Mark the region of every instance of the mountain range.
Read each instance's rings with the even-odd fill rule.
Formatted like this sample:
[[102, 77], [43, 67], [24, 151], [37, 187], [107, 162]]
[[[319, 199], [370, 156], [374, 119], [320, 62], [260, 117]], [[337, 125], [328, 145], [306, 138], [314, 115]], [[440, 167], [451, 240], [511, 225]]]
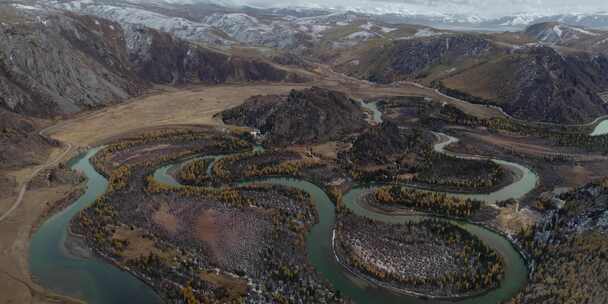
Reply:
[[[608, 113], [608, 105], [602, 98], [608, 90], [608, 32], [595, 27], [585, 27], [578, 24], [602, 23], [602, 16], [576, 18], [565, 24], [557, 20], [535, 24], [512, 31], [455, 30], [428, 26], [438, 16], [410, 16], [310, 9], [240, 7], [213, 2], [122, 1], [114, 0], [20, 0], [1, 4], [0, 11], [0, 110], [6, 113], [5, 134], [15, 134], [16, 129], [28, 134], [32, 145], [45, 144], [31, 128], [14, 127], [41, 125], [31, 119], [48, 119], [120, 102], [142, 94], [156, 84], [174, 85], [198, 83], [213, 84], [230, 82], [271, 81], [305, 82], [318, 65], [367, 81], [385, 84], [412, 81], [441, 90], [445, 93], [476, 103], [501, 106], [506, 113], [520, 119], [561, 123], [583, 123]], [[465, 22], [447, 22], [445, 18], [442, 23], [454, 26], [486, 27], [490, 22], [476, 19]], [[492, 23], [501, 26], [525, 25], [541, 18], [516, 23], [503, 19]], [[409, 20], [417, 24], [404, 23]]]

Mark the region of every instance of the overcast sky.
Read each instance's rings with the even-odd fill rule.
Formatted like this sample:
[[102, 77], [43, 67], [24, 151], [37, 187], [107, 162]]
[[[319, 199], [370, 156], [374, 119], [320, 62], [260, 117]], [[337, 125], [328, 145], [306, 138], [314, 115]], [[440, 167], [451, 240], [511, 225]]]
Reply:
[[577, 13], [604, 12], [608, 11], [608, 0], [227, 0], [236, 4], [268, 7], [287, 6], [358, 9], [371, 11], [401, 11], [427, 13], [456, 13], [473, 14], [483, 16], [500, 16], [515, 13], [539, 13], [543, 14], [560, 13]]

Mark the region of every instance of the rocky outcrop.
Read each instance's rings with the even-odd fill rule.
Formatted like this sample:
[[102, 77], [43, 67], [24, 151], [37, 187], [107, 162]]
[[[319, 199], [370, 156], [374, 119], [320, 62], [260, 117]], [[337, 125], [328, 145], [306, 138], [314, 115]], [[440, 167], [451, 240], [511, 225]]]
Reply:
[[426, 149], [430, 149], [431, 138], [420, 130], [407, 128], [408, 129], [401, 129], [395, 124], [391, 122], [385, 121], [380, 126], [372, 128], [358, 137], [354, 142], [351, 152], [351, 160], [361, 164], [385, 164], [394, 156], [398, 154], [419, 153]]
[[11, 6], [2, 6], [11, 17], [0, 26], [0, 107], [13, 112], [40, 117], [50, 117], [79, 111], [125, 100], [143, 93], [150, 83], [166, 84], [243, 82], [252, 81], [306, 81], [307, 79], [262, 60], [222, 53], [176, 38], [172, 35], [141, 26], [128, 26], [124, 29], [117, 23], [90, 16], [82, 16], [67, 12], [32, 8], [16, 9]]
[[127, 99], [142, 92], [144, 85], [131, 70], [127, 56], [124, 37], [120, 27], [112, 22], [91, 17], [41, 10], [17, 10], [2, 6], [12, 17], [0, 24], [0, 92], [0, 107], [18, 113], [43, 117], [76, 112], [81, 110]]
[[223, 120], [227, 123], [259, 129], [267, 138], [270, 143], [281, 145], [296, 144], [318, 143], [342, 138], [346, 135], [362, 131], [367, 125], [364, 119], [364, 113], [357, 102], [341, 93], [316, 87], [298, 91], [293, 91], [288, 95], [279, 95], [257, 96], [251, 98], [242, 105], [222, 113]]
[[127, 40], [129, 59], [135, 69], [138, 76], [153, 83], [175, 84], [192, 83], [212, 83], [259, 81], [281, 81], [300, 82], [308, 80], [297, 74], [286, 71], [259, 59], [234, 56], [210, 49], [176, 38], [172, 35], [141, 26], [130, 25], [125, 28]]
[[550, 47], [535, 47], [521, 50], [512, 54], [473, 68], [441, 81], [448, 94], [474, 102], [495, 104], [501, 106], [508, 113], [520, 119], [561, 123], [580, 123], [590, 121], [608, 112], [608, 107], [597, 93], [608, 91], [608, 57], [583, 53], [573, 54], [562, 54]]
[[439, 64], [449, 65], [458, 63], [469, 58], [477, 58], [489, 54], [494, 50], [490, 41], [477, 35], [464, 34], [456, 35], [441, 35], [429, 37], [394, 41], [380, 47], [374, 47], [358, 58], [356, 65], [348, 64], [340, 67], [341, 70], [356, 77], [379, 83], [388, 83], [400, 80], [420, 77], [432, 67]]
[[608, 59], [602, 56], [594, 57], [586, 54], [563, 57], [554, 50], [547, 48], [538, 48], [520, 61], [519, 68], [514, 76], [515, 85], [514, 96], [505, 96], [505, 111], [521, 118], [535, 120], [570, 123], [591, 121], [597, 117], [607, 113], [608, 108], [597, 93], [608, 90]]

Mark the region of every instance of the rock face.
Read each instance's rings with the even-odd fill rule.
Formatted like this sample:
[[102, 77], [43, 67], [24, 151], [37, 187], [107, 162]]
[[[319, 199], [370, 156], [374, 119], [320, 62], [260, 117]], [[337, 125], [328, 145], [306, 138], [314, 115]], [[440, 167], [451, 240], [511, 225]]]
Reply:
[[261, 60], [230, 55], [209, 49], [142, 26], [129, 25], [124, 30], [118, 23], [90, 16], [82, 16], [63, 11], [36, 9], [17, 9], [11, 6], [2, 6], [8, 18], [0, 26], [0, 107], [12, 112], [39, 117], [51, 117], [122, 101], [141, 94], [151, 83], [172, 84], [195, 83], [215, 83], [253, 81], [305, 81], [306, 79]]
[[547, 48], [537, 48], [527, 58], [523, 58], [515, 75], [515, 95], [511, 97], [507, 95], [504, 99], [507, 103], [505, 110], [518, 117], [535, 120], [570, 123], [591, 121], [597, 117], [607, 113], [608, 108], [597, 93], [608, 90], [608, 59], [602, 56], [596, 57], [588, 55], [562, 57], [555, 50]]
[[589, 39], [600, 35], [600, 31], [589, 30], [581, 27], [577, 27], [553, 22], [548, 22], [544, 23], [540, 23], [532, 25], [526, 28], [525, 33], [544, 43], [555, 44], [562, 44], [578, 40]]
[[120, 27], [115, 23], [91, 17], [43, 11], [18, 11], [7, 8], [6, 14], [11, 14], [12, 18], [0, 24], [0, 102], [0, 107], [14, 112], [43, 117], [75, 112], [88, 108], [119, 101], [141, 93], [144, 85], [131, 70], [127, 56], [124, 37]]
[[127, 38], [127, 44], [130, 62], [132, 63], [137, 74], [141, 78], [154, 83], [176, 84], [189, 83], [215, 83], [253, 81], [289, 81], [296, 82], [305, 81], [306, 79], [296, 74], [287, 72], [268, 63], [260, 60], [229, 55], [208, 49], [177, 38], [167, 33], [162, 33], [152, 29], [136, 25], [127, 25], [125, 30]]
[[372, 48], [359, 58], [357, 64], [342, 67], [342, 71], [346, 72], [356, 77], [379, 83], [388, 83], [405, 79], [410, 79], [419, 77], [429, 69], [438, 64], [444, 64], [457, 63], [466, 59], [480, 57], [490, 53], [494, 49], [489, 41], [476, 35], [460, 34], [458, 35], [442, 35], [420, 38], [394, 41], [378, 48]]
[[[523, 248], [530, 256], [535, 267], [525, 288], [513, 299], [507, 303], [564, 303], [574, 298], [580, 303], [600, 303], [608, 297], [608, 291], [605, 286], [608, 276], [605, 271], [598, 271], [605, 262], [605, 253], [608, 248], [608, 242], [605, 236], [608, 231], [608, 178], [584, 186], [555, 198], [551, 199], [551, 206], [544, 210], [542, 219], [535, 226], [520, 233], [517, 238]], [[547, 289], [547, 277], [555, 281], [555, 288]], [[568, 289], [567, 293], [561, 292]]]
[[258, 129], [265, 135], [271, 143], [280, 145], [293, 144], [318, 143], [333, 140], [355, 132], [359, 132], [367, 127], [364, 117], [364, 113], [356, 101], [350, 99], [341, 93], [316, 87], [298, 91], [292, 91], [289, 95], [283, 96], [279, 95], [259, 96], [252, 97], [240, 106], [226, 111], [221, 114], [226, 123], [250, 127]]

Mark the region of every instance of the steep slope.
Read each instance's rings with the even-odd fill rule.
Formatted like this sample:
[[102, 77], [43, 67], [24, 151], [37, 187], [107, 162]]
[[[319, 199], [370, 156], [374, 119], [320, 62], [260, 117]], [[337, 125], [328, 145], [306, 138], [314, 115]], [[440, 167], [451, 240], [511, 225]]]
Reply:
[[300, 32], [295, 25], [280, 18], [258, 18], [254, 15], [257, 10], [238, 10], [226, 8], [222, 9], [210, 7], [201, 3], [188, 3], [120, 2], [96, 0], [98, 1], [69, 1], [57, 4], [58, 7], [82, 14], [89, 14], [108, 19], [119, 23], [123, 26], [134, 25], [141, 25], [174, 35], [179, 38], [195, 42], [202, 42], [213, 45], [228, 46], [238, 43], [274, 47], [287, 48], [296, 46], [299, 40], [297, 36]]
[[219, 29], [237, 41], [253, 45], [262, 45], [271, 47], [286, 48], [295, 46], [298, 41], [297, 36], [299, 32], [288, 23], [280, 20], [271, 20], [264, 22], [256, 17], [241, 13], [232, 13], [230, 14], [214, 14], [203, 19], [202, 22], [211, 26]]
[[38, 134], [42, 124], [31, 118], [51, 118], [119, 102], [141, 94], [152, 84], [217, 83], [259, 81], [303, 81], [307, 79], [268, 62], [250, 57], [234, 56], [209, 49], [143, 26], [128, 26], [125, 30], [118, 23], [90, 16], [81, 16], [68, 12], [23, 5], [0, 5], [0, 83], [0, 169], [20, 167], [43, 162], [49, 150], [55, 143], [49, 142]]
[[608, 231], [608, 178], [587, 185], [554, 199], [550, 203], [544, 202], [548, 206], [542, 220], [537, 224], [536, 228], [522, 231], [518, 238], [524, 249], [530, 254], [533, 261], [534, 270], [527, 285], [510, 303], [516, 304], [523, 303], [603, 303], [608, 297], [608, 274], [603, 270], [606, 263], [606, 252], [608, 252], [608, 242], [605, 236]]
[[51, 117], [122, 101], [141, 94], [150, 83], [174, 84], [203, 82], [212, 83], [265, 80], [270, 81], [301, 81], [306, 80], [262, 60], [221, 53], [149, 28], [129, 25], [125, 30], [117, 23], [90, 16], [82, 16], [67, 12], [33, 7], [4, 5], [2, 9], [4, 20], [0, 25], [0, 107], [13, 112], [41, 117]]
[[293, 144], [318, 143], [336, 139], [352, 133], [359, 132], [365, 128], [367, 124], [364, 119], [364, 113], [356, 101], [350, 99], [342, 93], [315, 87], [299, 91], [293, 91], [288, 95], [283, 96], [279, 95], [257, 96], [251, 98], [240, 106], [223, 112], [222, 117], [225, 123], [251, 127], [258, 129], [264, 134], [271, 143], [280, 145]]
[[49, 11], [29, 9], [14, 9], [9, 6], [2, 6], [3, 14], [8, 17], [0, 25], [0, 103], [0, 107], [14, 112], [37, 116], [46, 117], [66, 113], [72, 113], [88, 108], [124, 100], [142, 92], [144, 85], [131, 70], [127, 56], [124, 37], [120, 27], [115, 23], [91, 17]]
[[5, 169], [24, 167], [24, 166], [43, 163], [50, 147], [58, 146], [58, 143], [49, 140], [39, 135], [37, 130], [40, 128], [40, 122], [34, 119], [0, 109], [0, 170]]
[[608, 58], [583, 53], [562, 55], [550, 47], [534, 47], [521, 50], [509, 55], [499, 57], [486, 63], [445, 78], [439, 82], [450, 95], [476, 102], [500, 105], [508, 113], [516, 117], [527, 120], [569, 123], [578, 123], [590, 121], [608, 112], [608, 107], [597, 93], [608, 90]]
[[125, 29], [127, 40], [127, 46], [130, 60], [140, 78], [156, 83], [176, 84], [185, 83], [216, 83], [250, 81], [284, 81], [299, 82], [308, 80], [302, 76], [280, 69], [269, 63], [256, 59], [229, 55], [176, 38], [172, 35], [141, 26], [135, 25], [127, 25]]
[[359, 78], [381, 83], [388, 83], [401, 80], [425, 77], [427, 73], [432, 73], [431, 69], [439, 65], [445, 66], [467, 64], [467, 60], [479, 60], [497, 51], [488, 40], [478, 35], [462, 34], [451, 34], [443, 35], [439, 34], [426, 37], [413, 37], [409, 39], [396, 40], [366, 49], [356, 58], [350, 62], [341, 65], [337, 68], [346, 73]]

